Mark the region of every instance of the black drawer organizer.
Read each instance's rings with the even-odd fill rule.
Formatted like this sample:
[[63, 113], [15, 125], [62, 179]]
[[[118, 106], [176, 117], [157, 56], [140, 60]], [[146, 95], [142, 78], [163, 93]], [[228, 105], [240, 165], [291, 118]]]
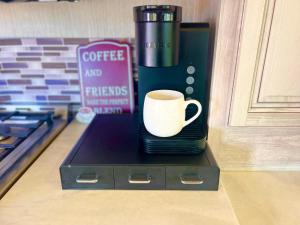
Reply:
[[165, 189], [172, 190], [218, 190], [220, 170], [215, 161], [208, 146], [200, 154], [182, 155], [156, 155], [148, 154], [141, 150], [142, 146], [139, 131], [137, 115], [97, 115], [89, 126], [73, 149], [60, 167], [61, 181], [63, 189], [128, 189], [161, 190]]

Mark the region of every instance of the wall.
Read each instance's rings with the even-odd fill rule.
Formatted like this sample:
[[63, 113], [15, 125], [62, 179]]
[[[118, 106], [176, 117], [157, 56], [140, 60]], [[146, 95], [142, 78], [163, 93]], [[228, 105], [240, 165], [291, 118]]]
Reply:
[[147, 4], [171, 4], [183, 6], [183, 21], [190, 22], [208, 21], [214, 24], [219, 10], [219, 0], [140, 0], [81, 0], [77, 3], [59, 2], [61, 3], [28, 3], [0, 4], [0, 12], [1, 16], [0, 25], [0, 37], [94, 37], [98, 38], [117, 37], [134, 37], [133, 6]]
[[[0, 103], [72, 103], [80, 103], [80, 93], [76, 53], [76, 49], [79, 44], [83, 44], [100, 39], [86, 38], [18, 38], [0, 39]], [[135, 62], [133, 65], [133, 77], [136, 82], [137, 76]], [[132, 39], [115, 39], [118, 41], [132, 44]]]
[[[214, 29], [218, 14], [219, 0], [203, 0], [149, 1], [133, 0], [129, 1], [105, 0], [82, 0], [77, 3], [62, 2], [58, 3], [16, 3], [10, 4], [0, 3], [1, 18], [0, 23], [0, 103], [9, 102], [36, 102], [40, 103], [51, 102], [69, 103], [68, 102], [80, 103], [79, 86], [76, 55], [75, 51], [77, 46], [91, 41], [106, 38], [124, 38], [134, 46], [134, 26], [132, 8], [137, 5], [150, 4], [174, 4], [183, 6], [183, 22], [210, 22], [212, 27], [212, 38], [214, 34]], [[136, 69], [134, 64], [133, 69], [134, 80], [137, 81]]]

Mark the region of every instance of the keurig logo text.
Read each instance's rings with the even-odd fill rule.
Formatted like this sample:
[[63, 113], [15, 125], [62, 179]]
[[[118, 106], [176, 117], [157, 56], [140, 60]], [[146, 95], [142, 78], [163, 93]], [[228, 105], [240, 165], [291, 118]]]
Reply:
[[169, 42], [145, 42], [145, 48], [155, 48], [153, 49], [160, 48], [169, 48], [171, 47], [171, 43]]

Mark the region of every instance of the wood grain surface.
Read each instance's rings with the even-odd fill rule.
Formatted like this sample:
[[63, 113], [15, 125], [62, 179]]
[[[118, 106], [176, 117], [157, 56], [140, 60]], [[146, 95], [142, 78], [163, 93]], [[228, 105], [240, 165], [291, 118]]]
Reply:
[[299, 224], [300, 200], [300, 172], [225, 172], [221, 174], [223, 184], [238, 218], [240, 225], [295, 225]]
[[116, 225], [125, 224], [132, 225], [136, 224], [151, 225], [155, 224], [164, 225], [197, 225], [201, 224], [212, 225], [238, 225], [237, 220], [225, 191], [221, 184], [219, 191], [141, 191], [135, 190], [131, 191], [111, 190], [62, 190], [60, 182], [59, 167], [64, 159], [83, 132], [86, 126], [78, 123], [74, 121], [71, 125], [66, 128], [63, 132], [48, 148], [4, 197], [0, 202], [0, 217], [1, 225], [17, 224], [24, 225], [63, 225], [67, 224], [80, 225], [84, 224], [97, 225]]

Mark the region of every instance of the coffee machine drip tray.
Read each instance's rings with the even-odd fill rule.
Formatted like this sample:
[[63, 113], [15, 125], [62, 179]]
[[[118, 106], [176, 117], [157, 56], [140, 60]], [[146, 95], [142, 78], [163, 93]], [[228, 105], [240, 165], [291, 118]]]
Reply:
[[140, 137], [142, 146], [145, 152], [149, 154], [198, 154], [205, 150], [206, 146], [206, 134], [204, 128], [196, 123], [192, 123], [186, 127], [178, 134], [174, 136], [166, 138], [157, 137], [151, 134], [143, 127], [140, 130]]
[[[200, 154], [179, 155], [171, 154], [146, 154], [141, 143], [138, 116], [136, 115], [97, 115], [96, 116], [60, 167], [61, 180], [63, 189], [151, 189], [204, 190], [217, 190], [219, 181], [219, 169], [208, 146]], [[184, 150], [184, 143], [182, 146]]]

